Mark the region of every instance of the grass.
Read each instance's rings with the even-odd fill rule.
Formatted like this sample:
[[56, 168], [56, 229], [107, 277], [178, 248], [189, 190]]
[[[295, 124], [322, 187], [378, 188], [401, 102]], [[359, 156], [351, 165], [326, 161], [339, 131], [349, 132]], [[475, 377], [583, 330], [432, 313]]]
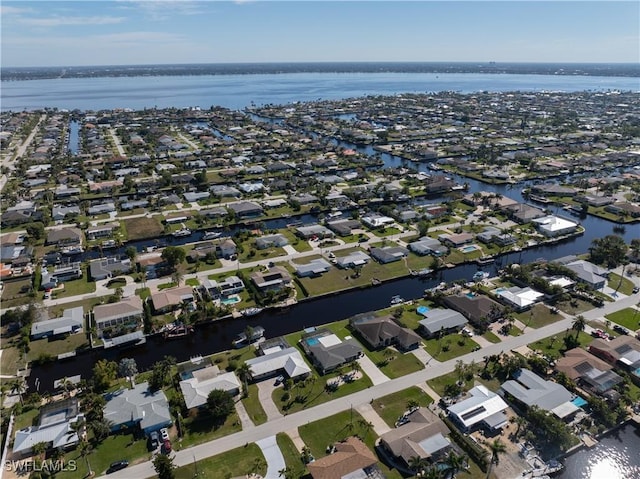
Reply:
[[490, 331], [487, 331], [481, 336], [490, 342], [495, 344], [501, 342], [501, 340], [497, 335]]
[[384, 350], [376, 351], [365, 351], [370, 358], [386, 376], [392, 379], [406, 375], [423, 369], [424, 365], [417, 359], [415, 355], [410, 352], [402, 353], [390, 348]]
[[183, 448], [210, 441], [211, 440], [241, 431], [241, 425], [237, 413], [233, 413], [227, 417], [226, 421], [222, 424], [216, 424], [213, 419], [207, 412], [203, 411], [192, 416], [183, 418], [182, 422], [185, 432], [181, 443]]
[[4, 281], [1, 298], [2, 298], [2, 309], [28, 304], [31, 299], [28, 292], [31, 290], [32, 284], [31, 278], [26, 278], [24, 279], [9, 281]]
[[563, 318], [559, 314], [555, 314], [546, 306], [542, 304], [535, 304], [530, 310], [513, 315], [521, 322], [528, 327], [536, 329], [553, 323]]
[[289, 244], [298, 252], [304, 252], [311, 251], [312, 248], [307, 241], [302, 240], [294, 234], [291, 230], [287, 229], [281, 229], [277, 231], [284, 236], [289, 240]]
[[82, 333], [76, 333], [60, 339], [55, 339], [49, 340], [45, 338], [33, 341], [30, 342], [30, 349], [27, 358], [30, 362], [38, 358], [42, 355], [49, 355], [55, 358], [59, 354], [89, 347], [89, 343], [86, 334]]
[[61, 298], [96, 292], [96, 283], [90, 280], [87, 271], [86, 265], [82, 265], [83, 277], [72, 281], [68, 281], [64, 282], [64, 290], [54, 290], [52, 297]]
[[285, 433], [277, 433], [276, 436], [276, 440], [279, 448], [284, 458], [286, 467], [295, 469], [299, 469], [303, 466], [300, 453], [297, 449], [291, 438]]
[[36, 407], [25, 412], [16, 417], [15, 421], [14, 430], [16, 431], [27, 427], [33, 425], [39, 413], [39, 408]]
[[446, 361], [468, 353], [472, 352], [474, 348], [479, 347], [473, 340], [457, 333], [453, 333], [443, 337], [442, 339], [434, 338], [424, 341], [425, 348], [431, 356], [439, 361]]
[[[539, 350], [548, 356], [555, 359], [561, 357], [563, 352], [565, 351], [565, 345], [563, 340], [564, 334], [559, 334], [554, 336], [548, 337], [530, 344], [527, 346], [533, 350]], [[585, 348], [592, 342], [594, 338], [588, 334], [581, 331], [578, 336], [579, 347]], [[568, 334], [575, 335], [575, 331], [569, 330]]]
[[388, 425], [393, 428], [397, 419], [408, 409], [408, 402], [415, 401], [422, 407], [427, 406], [433, 402], [433, 399], [420, 388], [415, 386], [377, 399], [375, 399], [372, 404], [373, 408]]
[[150, 297], [151, 293], [150, 288], [146, 287], [144, 288], [139, 288], [135, 290], [135, 294], [139, 296], [143, 301]]
[[634, 283], [627, 278], [625, 278], [615, 273], [610, 273], [608, 279], [608, 286], [622, 294], [629, 295], [633, 294]]
[[[8, 347], [4, 347], [2, 350], [2, 354], [0, 358], [0, 369], [4, 375], [15, 375], [17, 371], [21, 355], [19, 349], [13, 346]], [[2, 342], [6, 344], [6, 340]]]
[[123, 225], [126, 230], [128, 240], [131, 241], [148, 238], [155, 238], [159, 236], [164, 232], [164, 228], [156, 216], [152, 217], [142, 217], [123, 219], [122, 221]]
[[569, 301], [564, 301], [556, 303], [556, 307], [566, 313], [572, 315], [576, 315], [581, 314], [585, 312], [594, 308], [593, 304], [587, 301], [580, 299], [573, 298]]
[[[446, 386], [450, 385], [455, 384], [458, 378], [453, 374], [447, 374], [427, 381], [428, 385], [440, 396], [442, 397], [446, 396], [445, 390]], [[473, 379], [470, 381], [465, 381], [463, 388], [466, 391], [473, 387], [474, 383]]]
[[609, 314], [605, 316], [607, 319], [622, 326], [623, 326], [632, 331], [636, 331], [639, 327], [640, 315], [640, 311], [636, 309], [632, 308], [626, 308]]
[[248, 388], [248, 396], [243, 398], [242, 397], [242, 402], [250, 418], [255, 425], [259, 425], [265, 423], [267, 420], [267, 416], [258, 398], [258, 388], [256, 384], [250, 384]]
[[200, 285], [200, 283], [198, 279], [196, 278], [190, 278], [185, 280], [185, 285], [196, 287]]
[[200, 479], [217, 479], [237, 477], [244, 477], [250, 473], [266, 474], [266, 463], [261, 450], [254, 442], [244, 447], [240, 447], [215, 456], [209, 457], [196, 463], [180, 467], [175, 470], [175, 479], [191, 479], [197, 476]]

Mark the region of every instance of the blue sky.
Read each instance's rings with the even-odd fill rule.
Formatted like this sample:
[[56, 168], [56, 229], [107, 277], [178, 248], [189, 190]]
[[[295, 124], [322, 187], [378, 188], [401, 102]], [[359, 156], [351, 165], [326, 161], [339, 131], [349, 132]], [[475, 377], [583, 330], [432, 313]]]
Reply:
[[153, 0], [3, 1], [1, 7], [1, 57], [3, 66], [36, 66], [186, 63], [343, 61], [484, 61], [511, 62], [640, 62], [640, 2], [588, 1], [445, 1], [340, 1], [219, 1]]

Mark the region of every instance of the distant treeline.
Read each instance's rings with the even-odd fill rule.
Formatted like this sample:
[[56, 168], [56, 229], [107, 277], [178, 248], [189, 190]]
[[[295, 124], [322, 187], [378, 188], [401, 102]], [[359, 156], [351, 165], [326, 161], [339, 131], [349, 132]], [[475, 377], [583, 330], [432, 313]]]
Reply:
[[640, 64], [518, 63], [510, 63], [488, 62], [484, 63], [410, 62], [381, 62], [339, 63], [260, 63], [204, 64], [145, 65], [97, 66], [55, 67], [7, 67], [0, 69], [1, 81], [14, 81], [40, 79], [109, 77], [214, 75], [263, 74], [305, 73], [475, 73], [510, 74], [572, 75], [640, 77]]

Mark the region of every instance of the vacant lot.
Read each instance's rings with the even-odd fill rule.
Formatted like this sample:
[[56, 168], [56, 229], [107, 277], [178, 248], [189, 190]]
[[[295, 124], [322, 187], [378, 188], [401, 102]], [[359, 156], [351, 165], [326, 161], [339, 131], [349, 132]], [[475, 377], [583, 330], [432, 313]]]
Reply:
[[625, 308], [625, 309], [615, 312], [605, 316], [608, 319], [613, 322], [623, 326], [632, 331], [636, 331], [639, 327], [640, 315], [640, 310], [633, 308]]
[[397, 419], [409, 409], [409, 403], [415, 401], [420, 407], [427, 406], [434, 400], [418, 387], [413, 387], [373, 400], [373, 407], [382, 418], [390, 427], [394, 427]]
[[148, 238], [155, 238], [163, 233], [164, 229], [159, 220], [155, 217], [140, 217], [136, 218], [124, 219], [123, 222], [127, 232], [127, 237], [129, 241], [131, 241]]

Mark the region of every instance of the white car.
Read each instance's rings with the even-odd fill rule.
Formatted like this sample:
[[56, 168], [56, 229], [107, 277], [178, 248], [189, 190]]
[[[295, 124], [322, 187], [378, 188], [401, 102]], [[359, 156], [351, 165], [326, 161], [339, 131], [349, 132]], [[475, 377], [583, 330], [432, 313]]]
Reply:
[[161, 430], [160, 428], [160, 435], [162, 439], [162, 441], [168, 440], [169, 438], [169, 434], [167, 429], [166, 428], [162, 428]]
[[474, 336], [474, 334], [471, 330], [467, 328], [463, 328], [461, 331], [461, 333], [465, 336], [470, 337]]

